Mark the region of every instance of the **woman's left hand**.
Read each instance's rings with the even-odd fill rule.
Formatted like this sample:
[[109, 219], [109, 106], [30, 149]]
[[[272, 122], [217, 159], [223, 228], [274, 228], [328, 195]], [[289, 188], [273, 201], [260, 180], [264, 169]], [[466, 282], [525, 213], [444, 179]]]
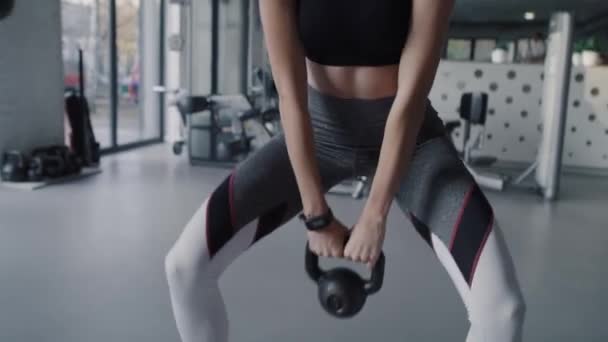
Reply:
[[363, 214], [352, 230], [349, 240], [344, 249], [344, 258], [357, 262], [364, 263], [371, 269], [375, 264], [378, 259], [381, 252], [384, 240], [386, 227], [386, 217], [373, 217], [370, 215]]

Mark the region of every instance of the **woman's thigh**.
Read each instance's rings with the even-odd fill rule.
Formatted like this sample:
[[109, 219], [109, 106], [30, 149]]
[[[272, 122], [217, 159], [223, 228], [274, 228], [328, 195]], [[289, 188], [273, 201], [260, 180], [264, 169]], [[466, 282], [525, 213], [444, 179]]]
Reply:
[[[296, 215], [302, 208], [300, 195], [295, 176], [289, 158], [284, 136], [279, 135], [238, 165], [232, 171], [213, 192], [207, 200], [206, 221], [207, 244], [211, 258], [230, 241], [233, 236], [246, 226], [255, 231], [251, 240], [246, 242], [248, 246], [266, 236]], [[332, 187], [350, 176], [350, 170], [339, 165], [332, 160], [328, 159], [322, 148], [317, 147], [315, 151], [319, 167], [323, 190], [327, 191]]]

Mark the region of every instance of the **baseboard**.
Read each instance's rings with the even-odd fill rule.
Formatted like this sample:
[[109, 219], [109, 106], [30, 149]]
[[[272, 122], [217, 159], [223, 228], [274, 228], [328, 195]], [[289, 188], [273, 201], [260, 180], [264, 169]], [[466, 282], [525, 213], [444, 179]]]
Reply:
[[[604, 177], [608, 177], [608, 169], [602, 168], [581, 167], [577, 166], [573, 166], [563, 165], [562, 168], [562, 174], [580, 175], [587, 176]], [[521, 162], [499, 161], [490, 168], [486, 168], [486, 170], [522, 171], [528, 168], [532, 164]]]

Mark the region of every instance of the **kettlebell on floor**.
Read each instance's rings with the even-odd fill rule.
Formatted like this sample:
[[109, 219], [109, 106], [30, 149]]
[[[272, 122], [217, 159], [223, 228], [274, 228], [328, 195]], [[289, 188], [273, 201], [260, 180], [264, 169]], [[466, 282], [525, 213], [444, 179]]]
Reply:
[[4, 153], [2, 160], [1, 171], [1, 177], [4, 182], [39, 182], [48, 179], [57, 178], [80, 173], [82, 168], [82, 162], [75, 154], [71, 152], [67, 146], [58, 146], [53, 146], [43, 147], [34, 149], [31, 154], [28, 155], [19, 151], [11, 151]]
[[0, 175], [1, 175], [2, 181], [9, 182], [22, 182], [27, 181], [28, 163], [27, 157], [22, 153], [18, 151], [8, 151], [3, 154], [2, 163]]

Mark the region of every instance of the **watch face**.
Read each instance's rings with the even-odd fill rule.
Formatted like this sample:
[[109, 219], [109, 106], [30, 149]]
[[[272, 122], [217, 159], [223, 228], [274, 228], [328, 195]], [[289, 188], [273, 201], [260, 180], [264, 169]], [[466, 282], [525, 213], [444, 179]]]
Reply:
[[314, 220], [316, 221], [312, 222], [312, 226], [316, 229], [322, 228], [324, 226], [325, 222], [325, 220]]

